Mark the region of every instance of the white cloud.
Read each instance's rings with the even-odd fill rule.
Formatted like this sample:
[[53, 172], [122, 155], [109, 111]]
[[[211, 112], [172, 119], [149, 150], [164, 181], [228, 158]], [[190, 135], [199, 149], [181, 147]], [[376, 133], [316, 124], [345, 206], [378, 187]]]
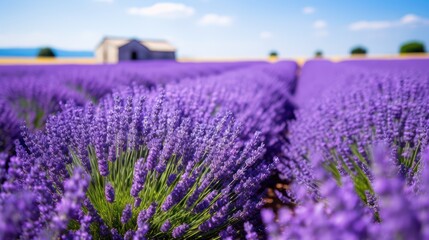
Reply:
[[313, 7], [307, 6], [309, 7], [305, 7], [302, 9], [302, 13], [305, 14], [310, 15], [308, 14], [312, 14], [317, 10]]
[[313, 28], [318, 29], [324, 29], [328, 26], [327, 25], [326, 21], [322, 20], [318, 20], [313, 23]]
[[260, 32], [259, 36], [260, 38], [265, 40], [266, 39], [270, 39], [274, 36], [273, 35], [270, 31], [264, 31]]
[[406, 26], [429, 25], [429, 19], [425, 19], [416, 15], [412, 14], [407, 14], [398, 20], [388, 21], [387, 20], [381, 21], [366, 21], [364, 20], [355, 22], [349, 25], [349, 30], [353, 31], [370, 30], [376, 30], [405, 26]]
[[392, 27], [392, 22], [386, 21], [358, 21], [349, 25], [349, 29], [353, 31], [366, 30], [375, 30], [388, 28]]
[[138, 8], [138, 7], [129, 8], [128, 13], [132, 15], [140, 15], [150, 17], [164, 18], [173, 19], [182, 18], [192, 16], [195, 12], [194, 8], [191, 7], [184, 4], [176, 3], [170, 3], [167, 2], [163, 3], [157, 3], [151, 6]]
[[400, 22], [403, 24], [408, 24], [417, 23], [421, 21], [423, 21], [425, 20], [416, 15], [412, 14], [408, 14], [404, 16], [400, 19]]
[[232, 18], [228, 16], [226, 16], [215, 14], [205, 14], [198, 22], [198, 24], [202, 26], [230, 26], [232, 23]]

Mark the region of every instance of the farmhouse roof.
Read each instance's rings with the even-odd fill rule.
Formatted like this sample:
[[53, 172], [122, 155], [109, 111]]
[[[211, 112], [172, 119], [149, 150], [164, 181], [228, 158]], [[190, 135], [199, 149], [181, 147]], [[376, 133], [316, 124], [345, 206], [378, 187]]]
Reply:
[[139, 42], [146, 47], [151, 51], [169, 52], [173, 52], [176, 51], [176, 48], [168, 42], [164, 40], [141, 40], [133, 38], [112, 37], [104, 37], [102, 41], [97, 47], [97, 49], [100, 45], [105, 44], [112, 45], [118, 47], [120, 47], [128, 43], [133, 40], [135, 40]]

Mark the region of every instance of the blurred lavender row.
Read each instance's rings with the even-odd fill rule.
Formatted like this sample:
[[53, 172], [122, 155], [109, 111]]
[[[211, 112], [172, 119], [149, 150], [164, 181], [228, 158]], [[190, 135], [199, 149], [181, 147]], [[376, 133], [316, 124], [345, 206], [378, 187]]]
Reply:
[[421, 159], [422, 163], [419, 172], [419, 182], [409, 186], [399, 173], [400, 169], [392, 162], [396, 160], [391, 159], [390, 150], [383, 145], [377, 145], [373, 148], [374, 174], [372, 181], [378, 204], [370, 206], [362, 202], [355, 192], [354, 184], [350, 178], [344, 178], [340, 185], [322, 168], [315, 168], [315, 174], [318, 175], [321, 194], [321, 198], [316, 200], [306, 193], [305, 186], [297, 184], [293, 184], [290, 191], [294, 193], [296, 207], [292, 210], [284, 208], [280, 209], [277, 215], [270, 209], [262, 210], [262, 217], [266, 226], [267, 235], [269, 240], [288, 239], [315, 239], [315, 235], [319, 239], [416, 239], [429, 239], [429, 202], [427, 197], [429, 193], [429, 152], [427, 148]]

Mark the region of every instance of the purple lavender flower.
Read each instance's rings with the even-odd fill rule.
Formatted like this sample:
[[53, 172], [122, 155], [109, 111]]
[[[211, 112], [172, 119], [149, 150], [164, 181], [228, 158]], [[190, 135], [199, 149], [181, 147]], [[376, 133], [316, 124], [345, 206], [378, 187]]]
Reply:
[[112, 230], [111, 228], [111, 236], [113, 240], [120, 240], [124, 239], [122, 237], [117, 230], [118, 229], [113, 228]]
[[1, 153], [0, 151], [0, 181], [2, 181], [3, 183], [5, 176], [6, 178], [7, 167], [6, 169], [7, 158], [7, 154], [5, 153]]
[[199, 213], [203, 211], [209, 207], [212, 201], [218, 193], [217, 191], [213, 191], [207, 196], [206, 196], [204, 200], [202, 200], [199, 204], [198, 203], [194, 209], [194, 212]]
[[[87, 224], [79, 218], [82, 204], [93, 221], [100, 228], [90, 229], [93, 236], [109, 237], [116, 234], [122, 237], [128, 231], [137, 229], [133, 238], [171, 237], [170, 230], [162, 233], [160, 219], [171, 221], [169, 229], [187, 221], [187, 216], [192, 215], [194, 220], [187, 225], [189, 235], [206, 238], [216, 235], [227, 227], [231, 218], [238, 225], [247, 221], [261, 208], [262, 186], [274, 168], [273, 155], [281, 151], [280, 146], [284, 140], [276, 137], [283, 134], [286, 128], [285, 120], [291, 111], [288, 91], [290, 82], [294, 80], [296, 67], [295, 63], [264, 64], [259, 63], [247, 69], [243, 68], [220, 75], [180, 81], [165, 85], [164, 89], [149, 91], [138, 83], [125, 87], [121, 87], [99, 100], [98, 105], [88, 104], [82, 107], [72, 103], [63, 104], [61, 113], [50, 116], [45, 125], [46, 131], [34, 132], [24, 129], [22, 140], [17, 146], [17, 158], [11, 158], [11, 167], [5, 185], [7, 189], [23, 189], [26, 185], [31, 191], [36, 191], [42, 202], [37, 206], [44, 211], [37, 223], [50, 223], [55, 214], [54, 204], [66, 200], [64, 182], [70, 178], [69, 171], [80, 167], [92, 177], [86, 192], [61, 225], [61, 236], [67, 237], [74, 234], [64, 227], [71, 220]], [[237, 235], [244, 236], [244, 231], [239, 228]], [[176, 229], [175, 236], [185, 230]], [[132, 216], [132, 211], [139, 213], [137, 217]], [[167, 179], [175, 175], [175, 181]], [[147, 207], [155, 201], [159, 204]], [[108, 183], [115, 187], [112, 192]]]
[[244, 226], [246, 233], [246, 240], [256, 240], [258, 239], [258, 235], [254, 232], [252, 224], [248, 223], [250, 222], [246, 222], [245, 221]]
[[426, 103], [429, 89], [426, 83], [426, 73], [423, 69], [410, 72], [402, 69], [387, 68], [388, 63], [378, 62], [383, 68], [369, 71], [366, 64], [361, 63], [357, 64], [347, 63], [336, 64], [325, 61], [307, 63], [303, 70], [302, 88], [298, 92], [302, 98], [296, 121], [290, 124], [290, 148], [284, 150], [286, 157], [282, 158], [277, 167], [283, 178], [294, 179], [310, 187], [314, 187], [315, 178], [312, 174], [311, 165], [307, 162], [316, 151], [322, 156], [319, 160], [338, 178], [350, 175], [366, 186], [357, 187], [357, 192], [365, 202], [365, 191], [371, 191], [370, 181], [372, 177], [371, 166], [374, 162], [371, 158], [371, 146], [379, 142], [385, 142], [391, 150], [392, 164], [401, 165], [400, 173], [409, 181], [413, 181], [413, 169], [416, 169], [420, 160], [420, 153], [428, 144], [428, 123], [427, 116], [429, 109]]
[[176, 174], [172, 174], [168, 177], [167, 182], [167, 186], [169, 186], [175, 181], [177, 177]]
[[179, 238], [183, 236], [189, 228], [189, 225], [187, 224], [182, 224], [177, 227], [173, 229], [172, 234], [173, 238]]
[[141, 198], [136, 198], [134, 202], [134, 208], [139, 208], [141, 204], [142, 201]]
[[[281, 209], [276, 217], [272, 210], [264, 209], [261, 214], [266, 227], [268, 239], [310, 239], [315, 237], [326, 239], [378, 239], [383, 238], [390, 239], [397, 238], [424, 239], [428, 233], [427, 209], [428, 201], [424, 194], [419, 193], [419, 189], [427, 189], [428, 181], [417, 181], [410, 185], [406, 181], [396, 165], [391, 163], [392, 159], [391, 150], [384, 145], [379, 145], [372, 149], [374, 162], [373, 179], [374, 193], [379, 202], [375, 209], [363, 203], [355, 193], [353, 181], [347, 177], [342, 178], [341, 186], [327, 174], [323, 167], [313, 168], [315, 172], [321, 172], [314, 175], [323, 176], [318, 180], [321, 184], [320, 194], [322, 198], [320, 200], [312, 198], [307, 195], [301, 195], [300, 200], [293, 213], [288, 209]], [[423, 151], [422, 165], [418, 175], [418, 179], [426, 179], [428, 175], [426, 164], [429, 159], [427, 151]]]
[[5, 197], [1, 199], [0, 212], [0, 239], [13, 239], [18, 238], [25, 229], [35, 227], [37, 226], [36, 222], [38, 217], [40, 213], [37, 208], [37, 200], [35, 195], [29, 192], [22, 192], [11, 195]]
[[132, 208], [130, 204], [127, 204], [124, 209], [121, 216], [121, 223], [124, 224], [125, 224], [131, 219], [132, 215]]
[[261, 212], [261, 216], [266, 228], [265, 227], [267, 234], [270, 238], [270, 239], [274, 238], [274, 239], [279, 235], [279, 231], [280, 231], [278, 226], [275, 222], [275, 217], [274, 212], [270, 209], [263, 209]]
[[138, 227], [138, 228], [134, 235], [134, 239], [146, 239], [145, 237], [149, 230], [149, 225], [146, 223], [142, 225]]
[[136, 233], [132, 230], [128, 230], [125, 234], [124, 236], [124, 240], [132, 240], [135, 234]]
[[139, 192], [143, 189], [143, 186], [146, 179], [146, 176], [147, 172], [144, 165], [144, 158], [143, 160], [142, 158], [137, 160], [136, 165], [134, 171], [134, 177], [133, 184], [131, 190], [131, 196], [136, 197], [138, 197]]
[[[70, 66], [9, 66], [0, 68], [0, 80], [4, 86], [0, 91], [0, 129], [2, 133], [0, 137], [0, 151], [13, 153], [13, 141], [19, 138], [19, 127], [24, 120], [30, 129], [37, 128], [43, 128], [49, 115], [61, 111], [61, 102], [73, 101], [78, 105], [82, 105], [89, 101], [96, 102], [117, 88], [123, 86], [137, 85], [141, 88], [146, 90], [155, 88], [155, 86], [178, 82], [183, 79], [213, 75], [226, 71], [250, 66], [256, 64], [251, 62], [225, 63], [200, 63], [202, 64], [168, 62], [162, 63], [158, 61], [152, 63], [124, 64], [116, 66]], [[100, 169], [106, 170], [106, 159], [99, 159]]]
[[[398, 175], [398, 170], [393, 164], [389, 164], [390, 153], [387, 148], [378, 146], [374, 151], [375, 156], [374, 185], [374, 190], [379, 199], [379, 213], [382, 220], [380, 227], [374, 229], [372, 235], [376, 237], [390, 236], [394, 237], [404, 237], [412, 239], [422, 239], [424, 235], [423, 230], [425, 226], [429, 226], [427, 222], [421, 222], [419, 216], [422, 209], [420, 209], [419, 200], [420, 196], [410, 193], [402, 176]], [[427, 182], [420, 182], [421, 186], [428, 186]]]
[[148, 208], [149, 209], [143, 210], [141, 211], [138, 216], [137, 223], [138, 226], [142, 226], [152, 218], [156, 211], [157, 204], [156, 203], [152, 203]]
[[172, 225], [171, 224], [169, 220], [166, 220], [162, 225], [160, 229], [161, 232], [168, 232], [170, 229]]
[[114, 202], [115, 200], [115, 193], [114, 189], [110, 183], [107, 183], [105, 186], [105, 194], [106, 200], [110, 203]]
[[231, 240], [236, 238], [237, 236], [237, 232], [233, 227], [229, 225], [226, 229], [221, 231], [219, 234], [219, 237], [220, 235], [221, 239], [225, 239], [226, 240], [226, 239]]
[[75, 168], [72, 178], [69, 179], [64, 182], [64, 196], [55, 208], [57, 213], [53, 220], [53, 224], [52, 228], [58, 230], [56, 231], [61, 231], [67, 228], [67, 223], [69, 218], [73, 217], [73, 215], [80, 207], [85, 197], [86, 191], [88, 187], [90, 178], [81, 168]]
[[80, 239], [84, 240], [88, 240], [92, 239], [92, 237], [90, 231], [90, 224], [92, 223], [92, 219], [91, 216], [87, 215], [81, 214], [80, 219], [80, 228], [74, 235], [74, 237]]
[[108, 166], [108, 162], [105, 160], [101, 158], [98, 161], [98, 165], [100, 173], [103, 176], [107, 176], [109, 173]]

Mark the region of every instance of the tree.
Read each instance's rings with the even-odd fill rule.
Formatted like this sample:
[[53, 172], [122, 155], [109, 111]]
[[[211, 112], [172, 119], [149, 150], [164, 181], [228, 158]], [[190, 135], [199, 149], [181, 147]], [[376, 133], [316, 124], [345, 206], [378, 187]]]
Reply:
[[363, 55], [367, 54], [367, 50], [366, 48], [361, 46], [357, 46], [357, 47], [352, 48], [351, 53], [350, 51], [351, 55]]
[[323, 52], [321, 50], [317, 50], [315, 53], [315, 57], [318, 58], [322, 58], [323, 56]]
[[272, 50], [269, 54], [270, 57], [277, 58], [278, 56], [278, 52], [273, 50], [273, 52]]
[[400, 48], [400, 52], [401, 54], [408, 53], [424, 53], [426, 52], [425, 48], [424, 43], [417, 41], [411, 41], [403, 44]]
[[52, 48], [48, 47], [44, 47], [40, 49], [38, 53], [38, 57], [54, 57], [56, 56]]

